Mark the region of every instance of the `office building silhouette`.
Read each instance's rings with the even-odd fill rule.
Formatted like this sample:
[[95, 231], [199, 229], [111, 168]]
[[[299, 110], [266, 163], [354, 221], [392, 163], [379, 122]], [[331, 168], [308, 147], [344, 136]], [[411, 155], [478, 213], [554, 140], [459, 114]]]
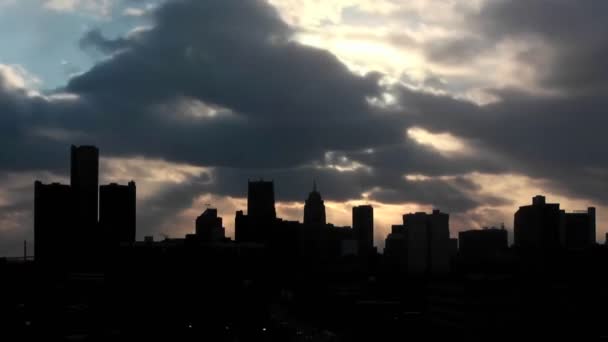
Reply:
[[355, 256], [358, 252], [358, 244], [356, 238], [355, 240], [353, 229], [347, 226], [336, 226], [330, 223], [327, 223], [326, 228], [328, 235], [328, 253], [331, 258], [336, 258], [348, 256]]
[[514, 242], [516, 247], [531, 250], [553, 250], [563, 248], [574, 249], [589, 248], [595, 244], [595, 235], [596, 227], [595, 208], [591, 207], [584, 211], [569, 213], [561, 209], [559, 203], [547, 203], [544, 196], [539, 195], [534, 197], [532, 205], [523, 206], [518, 209], [514, 217]]
[[73, 190], [77, 206], [78, 218], [78, 223], [82, 229], [90, 233], [94, 228], [98, 220], [98, 179], [99, 157], [99, 150], [93, 146], [71, 146], [71, 166], [70, 183]]
[[99, 160], [99, 152], [96, 146], [75, 146], [71, 145], [71, 164], [70, 183], [74, 198], [74, 205], [75, 229], [72, 235], [75, 240], [79, 242], [75, 246], [77, 255], [79, 255], [77, 262], [80, 266], [87, 265], [99, 264], [99, 257], [102, 251], [103, 236], [98, 224], [99, 186], [98, 176]]
[[63, 185], [58, 183], [54, 183], [46, 185], [39, 181], [35, 181], [34, 209], [34, 227], [35, 255], [37, 263], [48, 265], [58, 265], [65, 264], [71, 258], [78, 257], [73, 254], [75, 245], [81, 243], [75, 239], [74, 232], [75, 228], [74, 223], [74, 199], [72, 191], [69, 185]]
[[397, 268], [402, 271], [407, 271], [408, 240], [407, 233], [403, 225], [392, 225], [391, 231], [387, 236], [385, 240], [384, 256], [392, 266]]
[[309, 260], [321, 260], [327, 258], [329, 254], [330, 234], [326, 221], [325, 205], [320, 193], [317, 191], [316, 182], [313, 182], [313, 186], [312, 190], [305, 201], [303, 217], [304, 221], [303, 225], [299, 225], [298, 230], [298, 244], [301, 256]]
[[217, 209], [213, 208], [207, 208], [201, 215], [196, 218], [195, 225], [195, 233], [198, 240], [202, 242], [222, 242], [225, 238], [225, 228], [223, 227], [222, 218], [217, 216]]
[[450, 247], [449, 214], [440, 212], [439, 210], [433, 210], [432, 212], [428, 217], [429, 246], [430, 250], [429, 264], [431, 273], [447, 273], [450, 269]]
[[135, 243], [136, 233], [136, 187], [135, 182], [131, 181], [126, 185], [119, 185], [114, 183], [100, 187], [99, 223], [101, 227], [102, 233], [105, 237], [106, 242], [112, 245], [131, 244]]
[[546, 203], [546, 197], [538, 195], [533, 198], [532, 205], [522, 206], [516, 212], [514, 218], [514, 243], [517, 247], [530, 250], [537, 249], [554, 249], [560, 247], [560, 226], [562, 222], [561, 215], [560, 205], [556, 203]]
[[235, 240], [240, 243], [245, 242], [250, 242], [254, 241], [254, 237], [250, 228], [249, 220], [248, 216], [244, 214], [245, 213], [241, 210], [235, 212], [235, 220], [234, 224], [235, 230]]
[[449, 214], [443, 213], [438, 210], [433, 210], [431, 214], [420, 212], [403, 215], [403, 225], [393, 225], [391, 233], [387, 236], [385, 246], [385, 255], [401, 269], [415, 275], [432, 274], [444, 274], [450, 271], [450, 258], [453, 253], [452, 242], [449, 233]]
[[248, 181], [247, 216], [241, 211], [237, 211], [235, 218], [235, 237], [238, 242], [249, 242], [266, 243], [270, 240], [272, 231], [273, 231], [277, 221], [275, 208], [274, 185], [272, 181], [258, 180], [260, 181]]
[[305, 202], [304, 211], [304, 225], [311, 227], [315, 226], [318, 227], [324, 227], [326, 224], [326, 220], [325, 205], [320, 193], [317, 191], [316, 182], [313, 183], [313, 188]]
[[507, 230], [503, 228], [486, 228], [478, 230], [473, 230], [463, 231], [459, 233], [459, 251], [462, 256], [472, 258], [487, 258], [495, 256], [499, 253], [507, 250], [508, 246], [508, 234]]
[[563, 246], [568, 249], [584, 249], [592, 247], [596, 242], [596, 210], [594, 207], [590, 207], [585, 211], [564, 212], [562, 217], [564, 221], [562, 225], [563, 232], [560, 234]]
[[357, 243], [358, 254], [362, 256], [368, 256], [372, 254], [374, 250], [373, 240], [374, 222], [373, 207], [370, 205], [354, 206], [352, 212], [353, 233]]
[[274, 185], [272, 181], [265, 181], [261, 180], [248, 183], [248, 191], [247, 214], [249, 218], [257, 222], [270, 222], [276, 219], [275, 201], [274, 192]]
[[407, 253], [407, 271], [414, 274], [423, 274], [428, 272], [430, 268], [429, 258], [430, 254], [429, 250], [430, 248], [428, 221], [428, 215], [423, 212], [404, 214], [403, 217], [403, 228], [407, 237], [407, 245], [406, 249]]

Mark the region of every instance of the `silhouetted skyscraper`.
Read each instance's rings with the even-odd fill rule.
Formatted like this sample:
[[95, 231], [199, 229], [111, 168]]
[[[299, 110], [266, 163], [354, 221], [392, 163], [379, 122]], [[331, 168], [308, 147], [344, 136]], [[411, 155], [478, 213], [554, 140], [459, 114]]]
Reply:
[[248, 216], [244, 214], [242, 210], [240, 210], [235, 213], [235, 241], [240, 242], [249, 242], [253, 241], [252, 230], [250, 229], [249, 220]]
[[560, 234], [562, 221], [560, 208], [560, 204], [547, 204], [544, 196], [534, 196], [532, 205], [524, 206], [519, 208], [514, 217], [514, 242], [517, 247], [528, 249], [540, 249], [538, 248], [549, 249], [560, 247]]
[[428, 215], [429, 223], [428, 221], [430, 252], [430, 269], [431, 273], [447, 273], [450, 269], [450, 242], [449, 219], [449, 214], [440, 212], [439, 210], [433, 210], [431, 215]]
[[359, 255], [366, 256], [371, 255], [374, 249], [373, 240], [373, 232], [374, 222], [373, 207], [370, 205], [363, 205], [361, 206], [353, 207], [352, 212], [353, 233], [357, 241], [358, 251]]
[[248, 209], [247, 216], [252, 220], [260, 222], [269, 222], [276, 219], [275, 203], [273, 181], [257, 181], [249, 182], [248, 187]]
[[271, 234], [277, 221], [275, 207], [274, 188], [272, 180], [269, 182], [261, 180], [259, 181], [249, 181], [248, 186], [248, 212], [246, 216], [241, 211], [237, 212], [235, 219], [235, 233], [236, 241], [241, 242], [249, 242], [268, 243], [272, 237]]
[[299, 226], [298, 238], [300, 255], [305, 257], [309, 260], [314, 259], [320, 260], [325, 258], [329, 252], [329, 241], [330, 235], [328, 227], [326, 227], [326, 221], [325, 206], [320, 193], [317, 191], [316, 182], [313, 182], [313, 188], [305, 202], [304, 209], [304, 224]]
[[570, 213], [564, 212], [562, 218], [564, 222], [562, 224], [563, 232], [561, 233], [562, 243], [564, 247], [571, 249], [582, 249], [592, 247], [596, 242], [596, 217], [595, 208], [590, 207], [585, 211], [577, 211]]
[[99, 221], [107, 242], [114, 245], [134, 243], [136, 236], [136, 184], [132, 181], [127, 185], [119, 185], [114, 183], [100, 187], [100, 204]]
[[98, 180], [99, 152], [97, 148], [93, 146], [71, 146], [71, 186], [74, 192], [76, 202], [78, 217], [77, 223], [80, 229], [87, 233], [85, 235], [91, 234], [98, 221]]
[[35, 260], [40, 263], [49, 264], [58, 264], [65, 263], [74, 249], [74, 244], [79, 242], [75, 240], [74, 231], [74, 222], [73, 195], [70, 186], [56, 183], [45, 185], [39, 181], [35, 181], [34, 220]]
[[316, 187], [316, 183], [313, 183], [313, 188], [305, 202], [304, 211], [304, 225], [309, 226], [315, 226], [322, 227], [326, 225], [326, 221], [325, 206], [321, 196]]
[[560, 204], [556, 203], [550, 204], [546, 203], [544, 196], [534, 196], [532, 205], [523, 206], [515, 213], [514, 224], [514, 230], [515, 246], [531, 250], [563, 248], [576, 249], [588, 248], [594, 245], [596, 241], [596, 221], [595, 208], [591, 207], [584, 211], [577, 211], [570, 213], [560, 209]]
[[207, 208], [196, 220], [196, 235], [199, 240], [205, 242], [220, 242], [224, 240], [225, 236], [225, 230], [222, 223], [222, 218], [217, 216], [217, 209], [211, 208]]
[[[396, 234], [404, 236], [401, 241], [405, 244], [405, 254], [401, 259], [407, 261], [407, 269], [410, 273], [419, 274], [427, 273], [440, 274], [449, 272], [450, 268], [450, 257], [452, 253], [449, 229], [449, 214], [443, 213], [438, 210], [434, 210], [431, 214], [420, 212], [403, 215], [403, 226], [394, 226]], [[394, 246], [391, 240], [391, 248], [395, 248], [399, 245]], [[390, 251], [395, 254], [401, 253], [396, 251]], [[393, 238], [399, 238], [398, 235]]]
[[391, 264], [391, 265], [400, 267], [398, 268], [404, 271], [407, 267], [407, 240], [408, 236], [404, 226], [402, 225], [393, 225], [391, 229], [391, 233], [388, 234], [385, 241], [384, 255]]
[[410, 273], [419, 274], [426, 273], [430, 267], [429, 264], [429, 250], [430, 246], [429, 239], [428, 223], [427, 214], [423, 212], [404, 214], [403, 217], [403, 228], [406, 235], [407, 249], [407, 269]]

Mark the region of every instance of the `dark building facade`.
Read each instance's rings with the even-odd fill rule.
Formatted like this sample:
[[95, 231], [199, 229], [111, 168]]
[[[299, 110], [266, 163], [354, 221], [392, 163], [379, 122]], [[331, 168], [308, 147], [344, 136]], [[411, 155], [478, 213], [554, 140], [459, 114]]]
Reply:
[[352, 212], [353, 231], [355, 239], [357, 242], [357, 246], [358, 254], [364, 256], [368, 256], [372, 254], [374, 250], [373, 238], [374, 230], [374, 222], [373, 207], [370, 205], [354, 206]]
[[272, 232], [277, 224], [275, 205], [274, 188], [273, 181], [249, 181], [248, 186], [248, 201], [247, 205], [248, 211], [246, 216], [242, 211], [237, 211], [235, 219], [235, 233], [236, 241], [241, 242], [248, 242], [267, 243], [272, 236]]
[[234, 225], [235, 229], [235, 240], [238, 242], [252, 242], [254, 239], [252, 232], [250, 228], [248, 215], [247, 217], [241, 209], [235, 213], [235, 221]]
[[98, 185], [99, 150], [93, 146], [71, 146], [71, 186], [74, 193], [78, 214], [77, 223], [84, 238], [91, 238], [98, 221]]
[[248, 210], [247, 215], [253, 220], [261, 222], [268, 222], [276, 219], [275, 201], [274, 190], [274, 185], [272, 181], [265, 181], [261, 180], [248, 183]]
[[80, 243], [74, 237], [74, 205], [73, 194], [70, 186], [56, 183], [46, 185], [36, 180], [35, 185], [34, 214], [34, 224], [35, 254], [36, 262], [44, 264], [56, 264], [65, 263], [74, 249], [74, 244]]
[[596, 242], [596, 221], [595, 208], [591, 207], [584, 211], [568, 213], [561, 209], [559, 203], [546, 203], [545, 196], [534, 196], [532, 205], [523, 206], [515, 213], [514, 222], [514, 238], [516, 247], [532, 250], [565, 248], [570, 249], [582, 249], [592, 247]]
[[429, 263], [431, 273], [447, 273], [450, 269], [450, 241], [449, 218], [449, 214], [441, 212], [440, 210], [433, 210], [431, 214], [427, 216], [428, 220]]
[[101, 228], [107, 242], [113, 245], [127, 244], [131, 244], [135, 242], [136, 234], [136, 184], [132, 181], [125, 185], [119, 185], [114, 183], [100, 187], [100, 202], [99, 221]]
[[328, 256], [331, 258], [336, 258], [344, 256], [356, 255], [357, 251], [357, 243], [354, 237], [353, 229], [350, 227], [343, 227], [335, 226], [332, 224], [327, 224], [326, 228], [328, 232]]
[[579, 211], [568, 213], [564, 212], [563, 217], [563, 232], [561, 235], [562, 243], [565, 248], [572, 249], [582, 249], [592, 247], [596, 242], [596, 210], [594, 207], [590, 207], [585, 211]]
[[408, 244], [407, 237], [408, 239], [407, 233], [403, 225], [393, 225], [391, 228], [391, 233], [388, 234], [385, 241], [384, 255], [388, 261], [391, 265], [396, 266], [403, 270], [406, 270], [407, 264], [407, 252]]
[[434, 210], [431, 214], [420, 212], [403, 215], [403, 225], [392, 225], [392, 231], [387, 237], [385, 245], [385, 254], [390, 262], [397, 264], [402, 269], [414, 274], [443, 274], [450, 271], [450, 260], [453, 253], [453, 242], [450, 238], [449, 227], [449, 214], [443, 213], [438, 210]]
[[464, 231], [459, 233], [459, 251], [462, 256], [476, 258], [484, 258], [496, 256], [499, 253], [505, 251], [508, 247], [508, 233], [506, 229], [492, 228], [486, 228], [479, 230], [472, 230]]
[[217, 209], [213, 208], [208, 208], [196, 219], [195, 226], [195, 230], [197, 239], [202, 242], [220, 242], [224, 240], [225, 236], [225, 230], [223, 226], [223, 221], [221, 217], [218, 218]]
[[545, 196], [534, 196], [532, 205], [523, 206], [518, 209], [514, 217], [514, 243], [516, 247], [533, 250], [534, 249], [554, 249], [560, 247], [560, 235], [562, 220], [562, 213], [560, 209], [560, 205], [556, 203], [546, 203]]

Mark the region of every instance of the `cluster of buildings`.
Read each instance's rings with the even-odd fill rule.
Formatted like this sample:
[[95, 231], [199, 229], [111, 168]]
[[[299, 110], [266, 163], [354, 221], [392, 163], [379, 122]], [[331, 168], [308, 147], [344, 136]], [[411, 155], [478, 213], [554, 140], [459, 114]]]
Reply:
[[507, 259], [515, 253], [520, 256], [534, 254], [538, 255], [563, 251], [584, 251], [589, 250], [596, 245], [596, 209], [591, 207], [584, 211], [577, 211], [570, 213], [560, 209], [560, 204], [547, 203], [544, 196], [535, 196], [531, 205], [523, 206], [514, 214], [514, 244], [510, 249], [508, 233], [504, 226], [463, 231], [458, 234], [458, 239], [451, 239], [449, 233], [449, 215], [435, 209], [431, 214], [417, 213], [403, 215], [403, 225], [394, 225], [391, 232], [386, 238], [384, 254], [386, 260], [394, 267], [412, 274], [444, 274], [455, 268], [455, 263], [466, 264], [489, 264], [490, 268], [496, 268], [498, 261]]
[[[353, 207], [353, 227], [338, 227], [326, 222], [325, 204], [314, 183], [313, 188], [305, 202], [303, 222], [284, 220], [276, 216], [274, 185], [272, 181], [248, 181], [247, 213], [237, 211], [235, 217], [235, 241], [225, 238], [225, 230], [222, 225], [222, 218], [217, 216], [217, 209], [208, 208], [196, 220], [195, 234], [189, 234], [183, 239], [171, 239], [173, 244], [181, 242], [185, 244], [189, 242], [201, 243], [206, 245], [224, 243], [232, 243], [251, 248], [263, 246], [273, 253], [285, 258], [297, 258], [305, 262], [321, 262], [341, 257], [355, 256], [370, 260], [376, 253], [373, 241], [374, 218], [372, 206], [366, 205]], [[152, 241], [152, 237], [148, 237], [148, 242]]]
[[514, 245], [519, 248], [526, 249], [538, 249], [542, 250], [563, 248], [570, 249], [583, 249], [591, 247], [596, 243], [596, 208], [590, 207], [584, 211], [577, 211], [568, 213], [561, 209], [559, 203], [546, 203], [545, 196], [535, 196], [531, 205], [523, 206], [515, 213], [514, 226]]
[[[224, 339], [228, 336], [256, 337], [266, 340], [270, 333], [285, 332], [278, 340], [311, 339], [302, 327], [313, 323], [338, 332], [348, 340], [360, 335], [362, 341], [377, 338], [380, 331], [405, 337], [426, 336], [435, 331], [439, 337], [496, 336], [497, 331], [517, 338], [533, 330], [543, 335], [551, 331], [600, 336], [601, 318], [594, 313], [608, 302], [604, 291], [608, 278], [603, 271], [608, 264], [608, 247], [596, 247], [596, 209], [568, 212], [539, 195], [515, 213], [512, 240], [504, 226], [459, 232], [457, 239], [450, 236], [450, 215], [441, 211], [406, 213], [386, 238], [383, 255], [374, 247], [374, 207], [367, 205], [352, 207], [352, 227], [338, 227], [327, 222], [325, 203], [315, 183], [304, 203], [303, 222], [283, 220], [277, 216], [273, 181], [248, 181], [247, 211], [236, 211], [234, 240], [226, 237], [223, 219], [215, 208], [208, 208], [195, 220], [193, 234], [156, 241], [150, 236], [136, 242], [136, 183], [99, 185], [99, 150], [91, 146], [72, 147], [70, 185], [35, 181], [35, 262], [11, 263], [0, 261], [1, 292], [6, 294], [0, 312], [11, 312], [15, 328], [39, 331], [42, 337], [64, 328], [67, 337], [83, 331], [95, 332], [101, 320], [123, 336], [138, 336], [160, 330]], [[166, 298], [150, 300], [160, 295]]]
[[360, 256], [367, 260], [377, 254], [373, 241], [374, 220], [372, 207], [368, 205], [353, 207], [353, 227], [338, 227], [326, 222], [324, 202], [315, 185], [306, 202], [304, 210], [304, 223], [279, 219], [276, 214], [273, 181], [249, 181], [247, 213], [235, 212], [235, 241], [230, 240], [226, 236], [222, 218], [218, 216], [217, 209], [208, 208], [195, 220], [195, 232], [182, 239], [167, 239], [157, 242], [150, 236], [145, 237], [143, 242], [136, 242], [136, 184], [132, 181], [126, 185], [112, 184], [99, 186], [99, 150], [93, 146], [72, 146], [70, 184], [35, 182], [34, 225], [36, 262], [47, 265], [90, 266], [98, 264], [108, 257], [108, 253], [118, 248], [159, 247], [193, 245], [237, 245], [255, 248], [263, 247], [285, 256], [310, 261], [321, 261], [344, 256]]
[[[70, 185], [35, 182], [35, 212], [34, 223], [36, 260], [41, 263], [67, 263], [71, 260], [78, 260], [82, 263], [94, 263], [97, 256], [103, 256], [105, 252], [120, 247], [171, 245], [219, 245], [260, 246], [282, 257], [297, 258], [306, 262], [326, 262], [333, 259], [352, 256], [364, 264], [370, 263], [378, 254], [374, 245], [374, 209], [369, 204], [352, 208], [352, 227], [338, 227], [327, 222], [324, 202], [315, 183], [305, 202], [303, 222], [282, 220], [276, 216], [274, 186], [272, 181], [248, 181], [247, 213], [237, 210], [235, 218], [235, 241], [226, 238], [222, 219], [215, 208], [207, 208], [195, 221], [195, 232], [182, 239], [168, 239], [156, 243], [152, 237], [146, 237], [143, 243], [136, 243], [136, 185], [132, 181], [125, 185], [111, 184], [98, 186], [99, 150], [92, 146], [72, 146]], [[460, 232], [457, 240], [450, 237], [449, 214], [434, 209], [431, 213], [418, 212], [403, 215], [403, 224], [393, 226], [386, 239], [384, 258], [391, 265], [411, 274], [444, 274], [450, 272], [455, 256], [471, 259], [490, 259], [509, 250], [508, 231], [503, 227]], [[535, 196], [531, 205], [523, 206], [514, 214], [514, 250], [531, 250], [538, 251], [564, 249], [573, 250], [587, 249], [595, 245], [595, 208], [569, 213], [561, 209], [559, 204], [546, 203], [544, 196]]]
[[34, 220], [35, 256], [37, 262], [47, 264], [63, 264], [78, 263], [82, 266], [96, 263], [105, 251], [117, 246], [133, 244], [136, 238], [136, 185], [132, 181], [125, 185], [112, 184], [100, 186], [98, 178], [99, 152], [95, 146], [71, 146], [71, 172], [69, 185], [57, 183], [45, 184], [39, 181], [35, 181]]
[[438, 210], [434, 210], [429, 214], [422, 212], [407, 214], [403, 215], [403, 225], [392, 225], [392, 230], [386, 239], [384, 254], [410, 273], [421, 274], [440, 274], [450, 272], [450, 261], [456, 252], [456, 240], [450, 238], [449, 225], [449, 215]]
[[374, 227], [373, 208], [368, 205], [353, 207], [352, 218], [353, 227], [337, 227], [326, 222], [325, 206], [322, 198], [315, 185], [305, 202], [303, 223], [295, 221], [286, 221], [276, 217], [273, 182], [261, 181], [250, 181], [248, 187], [248, 210], [246, 215], [241, 211], [236, 212], [235, 225], [235, 239], [237, 243], [248, 243], [253, 242], [266, 244], [271, 247], [275, 247], [293, 251], [300, 257], [321, 260], [334, 257], [353, 255], [371, 257], [375, 252], [373, 241], [373, 231]]

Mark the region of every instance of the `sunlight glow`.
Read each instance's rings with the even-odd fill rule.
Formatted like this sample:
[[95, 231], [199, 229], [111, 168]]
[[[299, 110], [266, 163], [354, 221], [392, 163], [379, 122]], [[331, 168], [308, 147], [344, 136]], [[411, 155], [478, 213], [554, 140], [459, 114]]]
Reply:
[[412, 127], [407, 130], [407, 136], [419, 144], [428, 146], [444, 154], [465, 153], [470, 151], [469, 147], [460, 139], [449, 133], [432, 133], [420, 127]]

